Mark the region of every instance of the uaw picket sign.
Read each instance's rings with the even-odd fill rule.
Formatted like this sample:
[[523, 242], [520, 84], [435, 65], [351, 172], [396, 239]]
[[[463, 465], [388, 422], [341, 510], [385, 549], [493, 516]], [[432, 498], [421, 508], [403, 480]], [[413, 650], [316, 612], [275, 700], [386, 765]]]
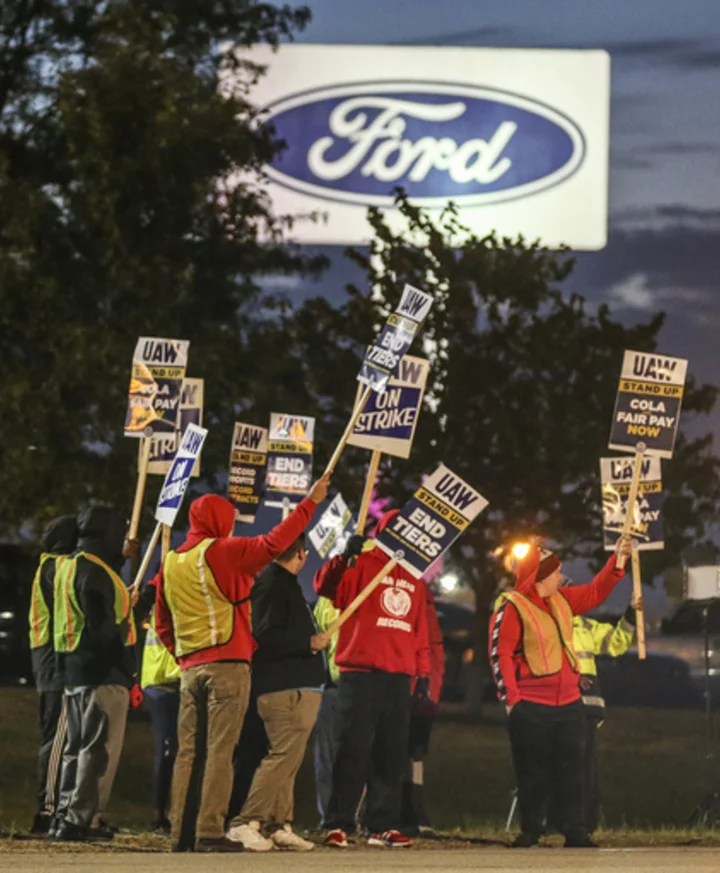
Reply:
[[[177, 428], [174, 433], [164, 433], [156, 434], [152, 437], [148, 467], [147, 473], [165, 475], [170, 468], [185, 430], [190, 423], [202, 426], [203, 422], [204, 390], [204, 380], [200, 378], [184, 378], [179, 403]], [[198, 459], [192, 471], [192, 476], [197, 478], [200, 474], [200, 460]]]
[[[631, 523], [630, 534], [636, 541], [638, 550], [659, 550], [664, 548], [663, 507], [665, 497], [662, 486], [661, 459], [656, 456], [642, 458], [639, 488]], [[636, 457], [616, 457], [600, 459], [604, 537], [604, 548], [608, 551], [614, 550], [625, 523], [627, 504]]]
[[[606, 51], [582, 50], [283, 44], [275, 52], [269, 47], [243, 48], [242, 56], [268, 69], [252, 90], [254, 98], [263, 108], [263, 120], [285, 144], [265, 167], [275, 208], [283, 214], [327, 212], [328, 221], [300, 223], [292, 230], [300, 243], [366, 244], [372, 235], [366, 216], [368, 205], [381, 207], [394, 232], [406, 227], [393, 201], [395, 188], [402, 187], [414, 203], [437, 213], [452, 199], [462, 210], [462, 224], [481, 238], [494, 229], [500, 236], [522, 234], [551, 246], [596, 249], [606, 245], [609, 132], [610, 61]], [[229, 64], [220, 87], [229, 94], [240, 82]]]
[[158, 434], [174, 434], [177, 426], [180, 397], [187, 364], [189, 341], [148, 337], [139, 337], [133, 356], [127, 411], [124, 428], [124, 436], [140, 437]]
[[391, 557], [399, 557], [398, 563], [418, 579], [449, 548], [475, 518], [487, 505], [487, 500], [442, 463], [376, 538], [376, 544]]
[[401, 361], [430, 310], [433, 300], [432, 296], [409, 285], [405, 285], [401, 299], [396, 309], [388, 318], [380, 333], [367, 349], [357, 380], [378, 392], [383, 392], [388, 384], [389, 379], [397, 373]]
[[384, 392], [371, 394], [347, 443], [352, 445], [407, 459], [410, 454], [429, 369], [429, 361], [406, 354], [400, 361], [397, 374], [391, 377]]
[[158, 522], [172, 527], [189, 482], [194, 464], [199, 456], [207, 433], [206, 429], [193, 424], [189, 424], [184, 434], [178, 451], [164, 482], [156, 508], [155, 517]]
[[315, 421], [313, 417], [276, 413], [271, 413], [265, 492], [265, 503], [269, 506], [279, 508], [283, 507], [285, 498], [294, 506], [306, 495], [311, 486], [312, 462]]
[[228, 484], [228, 499], [235, 505], [236, 521], [251, 523], [255, 520], [263, 490], [268, 448], [268, 429], [236, 421], [234, 428], [231, 451]]
[[626, 451], [635, 449], [640, 443], [644, 443], [646, 454], [666, 458], [672, 457], [678, 426], [682, 399], [687, 371], [687, 360], [654, 353], [625, 350], [608, 448]]
[[319, 521], [308, 533], [309, 540], [322, 559], [327, 560], [343, 552], [352, 532], [353, 524], [352, 514], [341, 495], [337, 494], [323, 513]]

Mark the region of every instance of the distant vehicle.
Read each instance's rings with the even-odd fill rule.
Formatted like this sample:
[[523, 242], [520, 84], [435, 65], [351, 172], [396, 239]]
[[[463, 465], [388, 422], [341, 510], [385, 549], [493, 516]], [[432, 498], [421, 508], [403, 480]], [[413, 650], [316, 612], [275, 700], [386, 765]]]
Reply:
[[661, 708], [700, 708], [703, 704], [703, 694], [691, 677], [688, 664], [680, 658], [670, 654], [648, 650], [646, 660], [639, 661], [636, 650], [632, 649], [620, 657], [598, 656], [596, 660], [601, 691], [608, 707], [621, 706], [649, 706]]
[[0, 545], [0, 684], [27, 684], [32, 682], [27, 619], [30, 601], [31, 585], [39, 554], [38, 550], [32, 547], [17, 545]]

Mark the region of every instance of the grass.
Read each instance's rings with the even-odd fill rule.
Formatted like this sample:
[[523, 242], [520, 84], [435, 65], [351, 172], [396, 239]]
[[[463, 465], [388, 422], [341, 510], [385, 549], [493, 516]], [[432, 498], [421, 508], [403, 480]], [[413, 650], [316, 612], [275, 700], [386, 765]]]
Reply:
[[[600, 748], [604, 826], [601, 842], [614, 845], [720, 844], [720, 831], [685, 829], [688, 818], [703, 797], [718, 785], [706, 756], [705, 721], [702, 712], [628, 708], [614, 710], [601, 730]], [[456, 840], [471, 836], [497, 841], [508, 839], [504, 829], [514, 783], [508, 740], [500, 707], [490, 706], [485, 722], [476, 723], [444, 717], [436, 724], [426, 768], [426, 801], [434, 824]], [[28, 828], [34, 811], [35, 756], [38, 737], [35, 692], [27, 689], [0, 688], [0, 824], [3, 829], [21, 831]], [[108, 814], [109, 819], [126, 829], [143, 832], [152, 816], [152, 736], [150, 722], [134, 715], [129, 722], [124, 750]], [[317, 825], [311, 760], [308, 755], [298, 778], [296, 819], [301, 826], [313, 828]], [[166, 847], [160, 838], [126, 837], [130, 845], [152, 850]]]

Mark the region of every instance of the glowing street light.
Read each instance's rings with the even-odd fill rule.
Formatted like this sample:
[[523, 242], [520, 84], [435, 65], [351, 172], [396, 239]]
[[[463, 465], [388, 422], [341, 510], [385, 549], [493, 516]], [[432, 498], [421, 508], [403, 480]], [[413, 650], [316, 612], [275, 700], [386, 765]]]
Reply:
[[530, 544], [526, 542], [518, 542], [513, 545], [511, 550], [514, 558], [518, 560], [523, 560], [527, 555], [530, 549]]
[[460, 582], [459, 577], [454, 573], [449, 572], [443, 574], [438, 581], [439, 586], [444, 593], [451, 593], [457, 590]]

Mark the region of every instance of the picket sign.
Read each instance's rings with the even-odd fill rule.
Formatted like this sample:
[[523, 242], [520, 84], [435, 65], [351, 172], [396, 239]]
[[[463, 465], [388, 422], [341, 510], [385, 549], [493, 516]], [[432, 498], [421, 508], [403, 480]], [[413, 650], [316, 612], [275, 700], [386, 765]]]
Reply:
[[352, 615], [373, 592], [379, 585], [386, 576], [397, 564], [403, 557], [402, 553], [398, 553], [396, 557], [388, 561], [370, 582], [342, 612], [338, 617], [329, 627], [326, 632], [331, 637]]
[[[642, 463], [646, 450], [646, 444], [640, 441], [635, 447], [635, 464], [628, 497], [626, 516], [622, 531], [621, 538], [625, 538], [630, 535], [639, 488], [642, 469]], [[646, 658], [644, 616], [644, 609], [636, 609], [636, 623], [638, 643], [638, 656], [641, 660]], [[639, 554], [635, 546], [632, 551], [633, 583], [633, 595], [637, 598], [642, 596], [640, 572]], [[627, 558], [623, 555], [619, 555], [617, 562], [618, 569], [624, 569]]]
[[363, 495], [356, 525], [356, 534], [363, 535], [366, 523], [370, 503], [376, 480], [381, 457], [381, 452], [377, 450], [372, 452], [365, 483]]
[[[631, 561], [633, 584], [633, 594], [634, 598], [638, 598], [642, 596], [640, 553], [637, 547], [637, 542], [633, 541], [631, 556]], [[638, 654], [639, 659], [643, 660], [646, 659], [646, 641], [645, 634], [644, 609], [636, 609], [636, 630]]]
[[138, 461], [138, 475], [132, 513], [127, 536], [131, 540], [137, 537], [147, 479], [152, 439], [149, 437], [142, 437], [141, 450]]
[[324, 472], [324, 476], [331, 476], [348, 441], [357, 421], [367, 402], [373, 389], [371, 385], [367, 385], [362, 392], [348, 423]]

